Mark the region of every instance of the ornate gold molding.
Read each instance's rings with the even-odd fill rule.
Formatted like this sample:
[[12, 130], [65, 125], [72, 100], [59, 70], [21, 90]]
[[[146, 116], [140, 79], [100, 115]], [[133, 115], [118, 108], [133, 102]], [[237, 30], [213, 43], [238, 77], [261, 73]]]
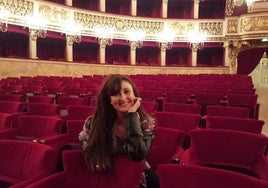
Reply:
[[0, 0], [0, 7], [2, 7], [6, 10], [8, 10], [10, 14], [13, 14], [19, 16], [32, 16], [34, 11], [34, 2], [25, 0], [12, 0], [14, 1], [6, 0]]
[[238, 33], [238, 19], [229, 19], [227, 22], [227, 33]]
[[248, 41], [234, 40], [233, 41], [229, 41], [229, 45], [228, 43], [230, 50], [228, 56], [229, 56], [230, 62], [231, 67], [235, 67], [237, 62], [237, 57], [240, 51], [246, 48], [249, 48], [250, 47], [250, 43]]
[[246, 17], [242, 17], [241, 20], [240, 28], [241, 32], [245, 32], [266, 31], [268, 30], [268, 17], [267, 15], [263, 15], [261, 16]]
[[63, 8], [54, 6], [50, 6], [45, 4], [40, 4], [39, 9], [39, 14], [41, 14], [48, 22], [57, 24], [61, 24], [65, 22], [69, 22], [67, 21], [70, 20], [70, 12]]
[[93, 29], [95, 25], [96, 26], [100, 26], [113, 28], [118, 31], [120, 32], [132, 29], [137, 30], [137, 29], [145, 31], [148, 34], [154, 34], [161, 31], [163, 28], [163, 22], [157, 21], [144, 20], [140, 19], [141, 20], [135, 19], [126, 19], [109, 16], [96, 15], [88, 13], [76, 12], [75, 11], [74, 16], [75, 23], [81, 25], [81, 26], [89, 29]]
[[[61, 6], [45, 1], [23, 0], [0, 0], [0, 7], [5, 9], [9, 12], [8, 23], [28, 27], [26, 22], [31, 18], [37, 15], [41, 15], [46, 25], [44, 29], [62, 33], [68, 33], [67, 29], [62, 26], [68, 25], [72, 27], [76, 24], [81, 26], [81, 35], [96, 37], [94, 30], [95, 26], [100, 27], [112, 28], [114, 32], [113, 38], [128, 40], [125, 34], [128, 30], [140, 30], [146, 34], [144, 40], [151, 41], [157, 41], [157, 34], [163, 32], [166, 25], [175, 32], [174, 42], [183, 42], [187, 41], [187, 32], [192, 29], [198, 29], [199, 31], [206, 32], [207, 36], [209, 42], [214, 41], [224, 42], [226, 40], [244, 39], [249, 39], [248, 36], [252, 36], [252, 39], [264, 37], [267, 37], [268, 33], [268, 16], [264, 13], [258, 13], [247, 15], [243, 15], [239, 17], [227, 17], [224, 19], [211, 19], [203, 20], [193, 19], [185, 20], [181, 19], [149, 18], [145, 18], [130, 16], [123, 16], [84, 10], [80, 10], [66, 6]], [[233, 9], [237, 5], [235, 0], [226, 0], [226, 10], [230, 15]], [[223, 28], [227, 26], [227, 30]], [[29, 27], [39, 29], [34, 27], [30, 26]]]
[[206, 33], [208, 35], [222, 35], [223, 33], [223, 22], [203, 22], [199, 23], [199, 28], [200, 28], [199, 30]]
[[233, 14], [234, 8], [235, 7], [234, 0], [226, 0], [226, 14], [230, 16], [231, 15]]

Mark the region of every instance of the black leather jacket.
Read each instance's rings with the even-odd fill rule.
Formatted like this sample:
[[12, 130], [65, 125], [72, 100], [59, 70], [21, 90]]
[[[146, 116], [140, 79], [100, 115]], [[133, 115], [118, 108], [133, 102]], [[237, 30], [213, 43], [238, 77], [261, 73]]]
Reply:
[[[139, 161], [144, 160], [147, 154], [151, 147], [152, 141], [154, 137], [154, 132], [156, 128], [155, 119], [151, 117], [147, 120], [143, 120], [142, 123], [139, 116], [137, 112], [131, 112], [133, 113], [128, 113], [126, 121], [126, 125], [127, 137], [126, 139], [119, 138], [116, 134], [113, 134], [113, 143], [115, 154], [124, 155], [129, 155], [133, 161]], [[88, 140], [90, 133], [90, 129], [91, 121], [92, 117], [89, 117], [85, 122], [83, 130], [79, 133], [79, 139], [81, 142], [81, 144], [84, 151], [88, 145]]]

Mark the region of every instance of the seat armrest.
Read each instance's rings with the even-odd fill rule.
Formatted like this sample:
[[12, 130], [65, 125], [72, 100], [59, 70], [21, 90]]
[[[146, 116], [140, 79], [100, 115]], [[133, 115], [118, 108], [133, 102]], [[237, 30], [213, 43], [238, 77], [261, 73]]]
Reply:
[[16, 128], [12, 129], [4, 129], [0, 130], [0, 139], [14, 139], [16, 136], [18, 132], [18, 129]]
[[44, 188], [61, 187], [68, 187], [67, 174], [64, 172], [59, 172], [43, 178], [25, 187], [26, 188]]
[[70, 139], [69, 135], [66, 133], [62, 134], [61, 134], [48, 137], [39, 139], [39, 141], [40, 143], [48, 145], [52, 147], [58, 151], [60, 149], [68, 143]]

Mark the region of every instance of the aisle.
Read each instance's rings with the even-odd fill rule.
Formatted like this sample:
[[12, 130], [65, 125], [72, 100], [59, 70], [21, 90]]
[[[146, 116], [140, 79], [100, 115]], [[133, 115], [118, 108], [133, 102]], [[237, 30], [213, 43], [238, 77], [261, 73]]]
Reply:
[[267, 135], [268, 137], [268, 87], [256, 87], [256, 92], [258, 95], [258, 101], [260, 104], [259, 118], [260, 120], [264, 120], [265, 122], [265, 124], [263, 128], [263, 134]]

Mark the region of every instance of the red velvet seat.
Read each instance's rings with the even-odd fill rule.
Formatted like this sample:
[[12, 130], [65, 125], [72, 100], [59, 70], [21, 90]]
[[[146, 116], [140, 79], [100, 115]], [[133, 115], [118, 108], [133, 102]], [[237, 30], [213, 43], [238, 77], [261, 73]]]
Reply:
[[62, 134], [62, 132], [64, 121], [61, 119], [54, 117], [43, 116], [33, 115], [21, 115], [18, 119], [18, 128], [0, 131], [0, 140], [2, 136], [4, 138], [5, 138], [21, 140], [38, 142], [43, 143], [49, 145], [54, 148], [58, 151], [62, 146], [66, 144], [68, 138], [66, 134]]
[[256, 94], [252, 95], [254, 94], [228, 94], [227, 97], [228, 102], [229, 106], [238, 107], [246, 107], [250, 109], [250, 118], [257, 119], [258, 119], [259, 111], [259, 105], [257, 99], [258, 101], [258, 95]]
[[78, 105], [69, 105], [67, 106], [66, 107], [67, 114], [64, 118], [67, 120], [84, 120], [88, 117], [94, 114], [95, 110], [95, 106]]
[[4, 101], [19, 102], [23, 102], [25, 101], [25, 97], [24, 95], [20, 95], [19, 93], [19, 95], [11, 94], [0, 94], [0, 101]]
[[263, 120], [259, 120], [246, 118], [225, 117], [221, 116], [215, 116], [207, 115], [206, 120], [206, 128], [223, 129], [235, 130], [240, 131], [244, 131], [253, 133], [260, 134], [262, 133], [262, 129], [265, 122]]
[[9, 114], [14, 113], [23, 112], [25, 107], [25, 106], [24, 102], [7, 101], [6, 101], [0, 101], [0, 112], [7, 113], [11, 113]]
[[56, 116], [60, 117], [60, 114], [61, 106], [57, 104], [53, 104], [39, 103], [28, 103], [27, 105], [28, 109], [27, 110], [27, 114], [32, 115], [49, 116]]
[[48, 85], [44, 88], [46, 88], [45, 91], [46, 94], [49, 95], [55, 96], [57, 94], [63, 94], [61, 95], [65, 94], [64, 89], [64, 87], [62, 86], [55, 85], [57, 86], [53, 85]]
[[140, 91], [140, 97], [141, 97], [143, 101], [155, 101], [159, 98], [163, 97], [163, 92], [159, 90], [160, 91], [151, 91], [147, 90], [149, 91]]
[[61, 105], [62, 109], [67, 109], [65, 108], [69, 105], [87, 105], [88, 103], [88, 98], [85, 98], [73, 97], [62, 96], [58, 98], [58, 104]]
[[24, 84], [9, 84], [11, 85], [6, 85], [8, 86], [4, 89], [4, 93], [7, 94], [23, 94], [23, 90]]
[[145, 166], [144, 162], [135, 162], [131, 161], [128, 157], [124, 157], [120, 156], [116, 157], [114, 161], [114, 167], [112, 171], [102, 172], [91, 172], [86, 166], [84, 160], [83, 152], [80, 150], [68, 150], [63, 152], [63, 159], [64, 171], [52, 175], [30, 185], [24, 188], [41, 188], [62, 187], [66, 188], [81, 187], [90, 187], [107, 188], [105, 187], [114, 188], [124, 187], [129, 188], [139, 188], [140, 184], [140, 180], [142, 175], [143, 170]]
[[222, 106], [217, 105], [209, 105], [205, 108], [207, 108], [207, 115], [218, 116], [226, 116], [230, 117], [245, 118], [249, 118], [250, 116], [250, 110], [249, 108], [241, 107]]
[[142, 107], [147, 113], [152, 114], [156, 111], [158, 110], [159, 104], [158, 102], [152, 101], [142, 101]]
[[229, 130], [213, 129], [197, 129], [189, 131], [189, 134], [191, 138], [191, 147], [182, 154], [181, 160], [181, 164], [187, 164], [205, 166], [209, 167], [214, 168], [224, 169], [241, 173], [267, 181], [268, 181], [267, 159], [266, 150], [268, 141], [267, 137], [263, 135], [250, 133], [246, 132]]
[[154, 113], [155, 119], [156, 117], [157, 125], [160, 127], [164, 127], [176, 129], [181, 130], [188, 132], [189, 130], [199, 128], [200, 118], [201, 120], [201, 115], [199, 114], [182, 113], [172, 112], [166, 112], [162, 111], [160, 112], [158, 111]]
[[90, 92], [90, 89], [86, 88], [84, 88], [80, 87], [80, 85], [78, 86], [69, 86], [71, 87], [66, 86], [64, 89], [64, 93], [65, 91], [66, 95], [71, 96], [78, 96], [76, 97], [83, 96], [89, 96]]
[[51, 174], [56, 172], [57, 158], [57, 154], [55, 150], [48, 146], [36, 143], [31, 142], [27, 142], [15, 140], [0, 140], [0, 149], [1, 153], [0, 158], [0, 185], [5, 183], [11, 184], [10, 188], [24, 188], [28, 185], [38, 180]]
[[68, 144], [76, 144], [74, 145], [79, 144], [80, 146], [80, 140], [78, 138], [78, 134], [82, 131], [84, 123], [85, 123], [85, 120], [66, 120], [66, 133], [67, 133], [69, 137]]
[[43, 95], [44, 96], [35, 95], [33, 96], [28, 96], [28, 101], [26, 102], [31, 103], [40, 103], [53, 104], [55, 101], [55, 97]]
[[21, 113], [15, 113], [11, 114], [7, 113], [1, 113], [0, 111], [0, 132], [3, 128], [4, 129], [16, 128], [18, 125], [18, 117], [23, 114]]
[[220, 188], [268, 188], [268, 182], [264, 181], [239, 173], [225, 170], [205, 167], [199, 166], [189, 165], [167, 164], [162, 164], [164, 165], [159, 165], [157, 170], [159, 178], [161, 188]]
[[35, 95], [44, 94], [45, 92], [45, 86], [41, 84], [40, 85], [38, 84], [34, 85], [36, 84], [27, 84], [29, 85], [25, 85], [23, 88], [23, 93], [27, 95]]
[[179, 130], [168, 128], [162, 127], [158, 127], [155, 133], [155, 135], [152, 146], [146, 158], [149, 163], [152, 167], [152, 168], [157, 169], [158, 164], [167, 164], [171, 163], [175, 154], [181, 153], [184, 151], [182, 147], [183, 145], [183, 141], [186, 135], [186, 132]]
[[172, 112], [187, 113], [196, 114], [200, 114], [201, 110], [201, 106], [196, 104], [190, 104], [174, 103], [170, 103], [164, 102], [163, 105], [163, 109], [161, 110], [168, 112]]
[[216, 93], [196, 93], [195, 98], [195, 103], [201, 105], [202, 109], [201, 107], [201, 115], [205, 115], [207, 114], [206, 110], [206, 106], [209, 105], [220, 105], [222, 100], [224, 96], [224, 94]]
[[166, 102], [171, 103], [186, 103], [190, 98], [193, 93], [189, 91], [179, 91], [181, 92], [171, 91], [173, 92], [168, 91], [167, 94], [167, 95], [165, 99]]

